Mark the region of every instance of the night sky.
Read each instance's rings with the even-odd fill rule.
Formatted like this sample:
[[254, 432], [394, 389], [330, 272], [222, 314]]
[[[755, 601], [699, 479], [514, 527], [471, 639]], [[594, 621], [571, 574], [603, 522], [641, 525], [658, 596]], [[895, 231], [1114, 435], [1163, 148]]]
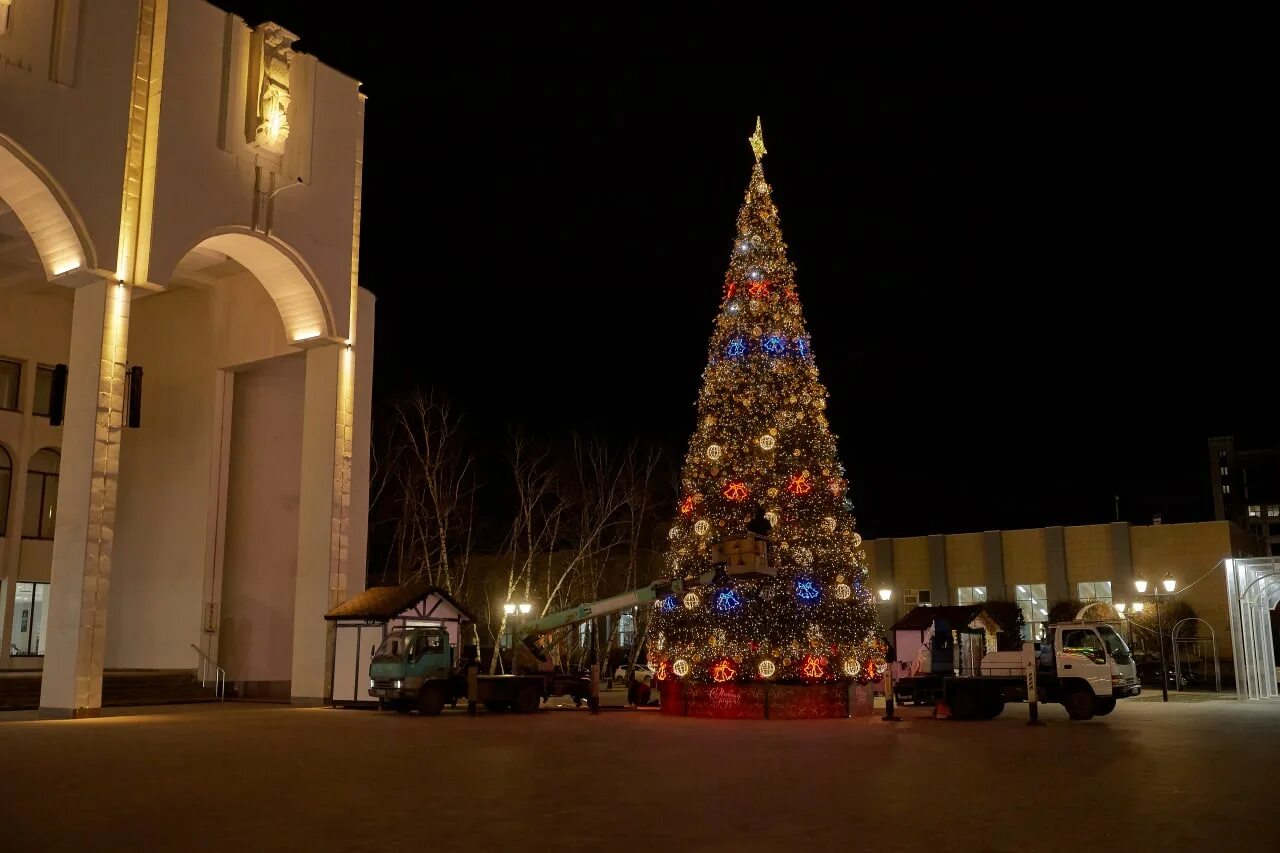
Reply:
[[724, 4], [709, 11], [554, 17], [554, 9], [415, 12], [410, 17], [335, 15], [322, 3], [218, 0], [253, 23], [270, 18], [303, 35], [298, 47], [363, 81], [368, 101], [361, 281], [378, 296], [375, 410], [413, 386], [435, 387], [465, 411], [479, 442], [492, 441], [512, 422], [549, 435], [576, 430], [660, 442], [682, 456], [751, 158], [746, 139], [760, 113], [769, 151], [765, 165], [787, 238], [862, 531], [870, 537], [1109, 521], [1118, 493], [1122, 518], [1138, 523], [1211, 518], [1206, 437], [1230, 433], [1260, 443], [1279, 439], [1263, 414], [1275, 403], [1271, 283], [1250, 262], [1272, 238], [1240, 208], [1256, 179], [1248, 162], [1266, 141], [1236, 125], [1251, 98], [1238, 83], [1242, 73], [1206, 51], [1206, 22], [1148, 9], [1073, 18], [999, 16], [783, 19]]

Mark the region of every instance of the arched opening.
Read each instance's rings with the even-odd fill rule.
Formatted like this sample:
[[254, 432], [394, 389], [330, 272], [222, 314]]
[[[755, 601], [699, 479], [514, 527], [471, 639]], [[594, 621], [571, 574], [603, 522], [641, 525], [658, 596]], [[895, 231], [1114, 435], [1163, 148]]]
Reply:
[[35, 246], [45, 279], [51, 281], [62, 275], [87, 267], [96, 267], [96, 256], [78, 215], [52, 177], [28, 154], [10, 138], [0, 135], [0, 217], [9, 212], [13, 213]]
[[289, 343], [295, 345], [334, 336], [333, 311], [317, 278], [302, 258], [290, 247], [277, 239], [252, 230], [237, 227], [221, 229], [200, 239], [180, 261], [172, 276], [174, 281], [209, 282], [241, 270], [247, 271], [260, 284], [274, 303]]
[[1225, 559], [1236, 688], [1240, 699], [1262, 699], [1280, 696], [1277, 680], [1276, 659], [1276, 635], [1272, 619], [1273, 612], [1280, 603], [1280, 560], [1275, 557]]

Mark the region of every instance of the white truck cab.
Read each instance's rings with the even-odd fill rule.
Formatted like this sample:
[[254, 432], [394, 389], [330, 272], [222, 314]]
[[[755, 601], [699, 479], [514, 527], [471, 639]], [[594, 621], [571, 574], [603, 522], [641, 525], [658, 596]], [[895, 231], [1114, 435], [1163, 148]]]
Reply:
[[[1037, 690], [1039, 701], [1063, 704], [1072, 719], [1087, 719], [1108, 714], [1113, 710], [1118, 699], [1139, 695], [1141, 691], [1134, 659], [1126, 643], [1112, 625], [1104, 622], [1072, 621], [1049, 626], [1045, 640], [1037, 645]], [[984, 656], [981, 665], [983, 675], [988, 677], [1006, 674], [1020, 664], [1021, 652], [997, 652]]]

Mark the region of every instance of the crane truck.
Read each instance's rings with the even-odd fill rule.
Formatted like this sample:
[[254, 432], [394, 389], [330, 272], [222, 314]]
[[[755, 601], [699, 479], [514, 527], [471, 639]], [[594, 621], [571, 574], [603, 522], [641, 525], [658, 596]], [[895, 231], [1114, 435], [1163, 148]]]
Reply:
[[[990, 719], [999, 715], [1008, 701], [1027, 701], [1031, 683], [1035, 683], [1035, 701], [1062, 704], [1072, 720], [1085, 720], [1112, 713], [1118, 700], [1139, 695], [1141, 690], [1132, 653], [1121, 636], [1109, 623], [1080, 620], [1049, 625], [1044, 641], [1033, 645], [1034, 663], [1020, 651], [992, 652], [982, 657], [976, 672], [957, 673], [953, 633], [974, 633], [974, 629], [960, 628], [954, 632], [940, 619], [935, 621], [928, 671], [895, 681], [894, 692], [899, 702], [945, 701], [955, 719]], [[1029, 676], [1028, 667], [1034, 667], [1034, 680]]]
[[598, 617], [661, 600], [693, 586], [709, 584], [716, 578], [715, 570], [695, 579], [662, 580], [625, 593], [546, 615], [522, 626], [522, 640], [514, 647], [512, 675], [483, 675], [470, 671], [479, 664], [475, 646], [465, 646], [459, 653], [442, 627], [415, 627], [389, 633], [371, 659], [369, 670], [370, 692], [379, 698], [380, 705], [406, 713], [416, 708], [424, 716], [438, 715], [445, 705], [470, 697], [489, 710], [535, 711], [543, 699], [567, 694], [579, 705], [592, 692], [589, 679], [560, 672], [537, 643], [542, 635]]

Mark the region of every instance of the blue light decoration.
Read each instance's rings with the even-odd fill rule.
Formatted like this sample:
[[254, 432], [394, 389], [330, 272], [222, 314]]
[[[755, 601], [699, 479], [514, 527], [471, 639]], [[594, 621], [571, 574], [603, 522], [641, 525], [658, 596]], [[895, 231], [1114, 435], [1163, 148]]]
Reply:
[[807, 337], [797, 337], [794, 342], [796, 351], [801, 357], [805, 357], [809, 355], [809, 343]]
[[732, 589], [718, 591], [714, 608], [721, 611], [730, 611], [735, 610], [740, 607], [742, 602], [736, 590]]
[[674, 611], [678, 605], [675, 594], [665, 596], [661, 604], [661, 608], [662, 612], [667, 613]]
[[795, 588], [797, 597], [804, 601], [812, 602], [818, 599], [820, 595], [820, 591], [817, 585], [810, 579], [800, 579], [796, 581]]
[[779, 336], [770, 336], [764, 340], [762, 346], [765, 351], [773, 355], [781, 355], [785, 353], [786, 349], [786, 344], [784, 339]]
[[747, 350], [747, 345], [745, 340], [741, 337], [736, 337], [731, 339], [726, 350], [726, 354], [732, 358], [740, 357], [746, 354]]

